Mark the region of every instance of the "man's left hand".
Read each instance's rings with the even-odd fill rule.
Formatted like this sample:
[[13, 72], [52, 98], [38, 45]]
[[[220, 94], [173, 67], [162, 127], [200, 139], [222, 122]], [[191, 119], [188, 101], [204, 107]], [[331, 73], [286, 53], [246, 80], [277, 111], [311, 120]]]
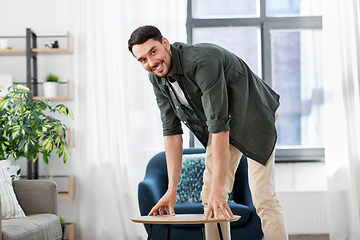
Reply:
[[206, 211], [205, 212], [205, 219], [211, 218], [215, 218], [217, 220], [223, 215], [226, 220], [229, 221], [233, 216], [233, 214], [229, 206], [225, 197], [221, 192], [222, 191], [211, 191]]

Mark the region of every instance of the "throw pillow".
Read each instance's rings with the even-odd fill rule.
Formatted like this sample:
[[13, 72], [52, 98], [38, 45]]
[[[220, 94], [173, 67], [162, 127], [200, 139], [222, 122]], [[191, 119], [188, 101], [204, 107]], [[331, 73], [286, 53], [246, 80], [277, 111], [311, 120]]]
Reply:
[[21, 217], [25, 217], [25, 214], [19, 204], [13, 189], [12, 182], [10, 175], [8, 171], [8, 168], [10, 164], [10, 161], [2, 160], [0, 160], [0, 191], [1, 205], [1, 209], [2, 219], [5, 219]]
[[178, 186], [177, 193], [177, 199], [176, 203], [188, 203], [201, 202], [201, 196], [200, 194], [202, 190], [203, 182], [203, 174], [205, 167], [205, 154], [184, 154], [182, 161], [182, 167]]
[[[205, 153], [201, 154], [187, 154], [183, 155], [181, 172], [177, 190], [177, 196], [176, 203], [202, 203], [201, 194], [203, 183], [203, 173], [205, 169]], [[232, 191], [229, 195], [228, 202], [234, 202], [234, 192]]]

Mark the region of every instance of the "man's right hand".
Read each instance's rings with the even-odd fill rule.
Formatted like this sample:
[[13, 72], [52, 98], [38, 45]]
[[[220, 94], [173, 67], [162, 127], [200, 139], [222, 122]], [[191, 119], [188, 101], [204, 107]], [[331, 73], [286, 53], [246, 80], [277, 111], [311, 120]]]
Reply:
[[174, 206], [176, 201], [176, 197], [177, 193], [175, 189], [175, 191], [167, 190], [167, 191], [154, 207], [151, 210], [148, 215], [150, 216], [163, 215], [164, 213], [164, 208], [168, 215], [172, 215], [173, 216], [175, 215]]

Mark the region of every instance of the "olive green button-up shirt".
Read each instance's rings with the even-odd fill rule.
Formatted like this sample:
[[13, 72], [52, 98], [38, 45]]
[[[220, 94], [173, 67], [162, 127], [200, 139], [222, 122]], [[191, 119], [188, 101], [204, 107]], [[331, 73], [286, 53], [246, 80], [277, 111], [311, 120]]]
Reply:
[[149, 78], [153, 86], [161, 116], [164, 136], [169, 135], [182, 134], [181, 121], [185, 123], [205, 147], [207, 145], [208, 133], [213, 133], [230, 130], [230, 143], [248, 157], [265, 165], [273, 151], [277, 137], [275, 125], [275, 112], [279, 105], [279, 96], [269, 86], [250, 70], [244, 61], [232, 53], [214, 44], [198, 44], [190, 45], [182, 43], [175, 43], [171, 45], [173, 73], [171, 77], [177, 81], [194, 113], [198, 117], [198, 125], [208, 130], [196, 135], [196, 129], [200, 129], [193, 123], [189, 123], [183, 110], [183, 106], [178, 101], [166, 77], [162, 78], [149, 74]]

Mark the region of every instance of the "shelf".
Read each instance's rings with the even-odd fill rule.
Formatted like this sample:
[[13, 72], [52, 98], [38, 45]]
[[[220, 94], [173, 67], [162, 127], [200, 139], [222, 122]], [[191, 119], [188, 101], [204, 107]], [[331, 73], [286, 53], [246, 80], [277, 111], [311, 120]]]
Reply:
[[70, 80], [68, 80], [67, 83], [67, 96], [52, 97], [36, 96], [35, 96], [31, 99], [36, 100], [51, 100], [55, 101], [68, 100], [72, 100], [71, 95], [70, 90], [71, 92], [70, 84]]
[[46, 97], [37, 96], [32, 98], [34, 99], [32, 100], [52, 100], [56, 101], [61, 100], [70, 100], [72, 99], [68, 96], [64, 97], [50, 97], [52, 98]]
[[0, 55], [23, 55], [27, 52], [26, 51], [25, 49], [0, 49]]
[[[68, 31], [66, 36], [67, 40], [67, 48], [60, 48], [44, 49], [34, 48], [33, 47], [32, 52], [39, 54], [71, 54], [73, 53], [72, 48], [72, 40], [71, 42], [72, 37]], [[0, 49], [0, 55], [7, 55], [5, 56], [14, 55], [24, 55], [26, 54], [26, 50], [24, 49]]]
[[[40, 54], [71, 54], [72, 52], [68, 49], [32, 49], [32, 53], [33, 52]], [[0, 55], [21, 55], [26, 54], [26, 50], [24, 49], [0, 49]]]

